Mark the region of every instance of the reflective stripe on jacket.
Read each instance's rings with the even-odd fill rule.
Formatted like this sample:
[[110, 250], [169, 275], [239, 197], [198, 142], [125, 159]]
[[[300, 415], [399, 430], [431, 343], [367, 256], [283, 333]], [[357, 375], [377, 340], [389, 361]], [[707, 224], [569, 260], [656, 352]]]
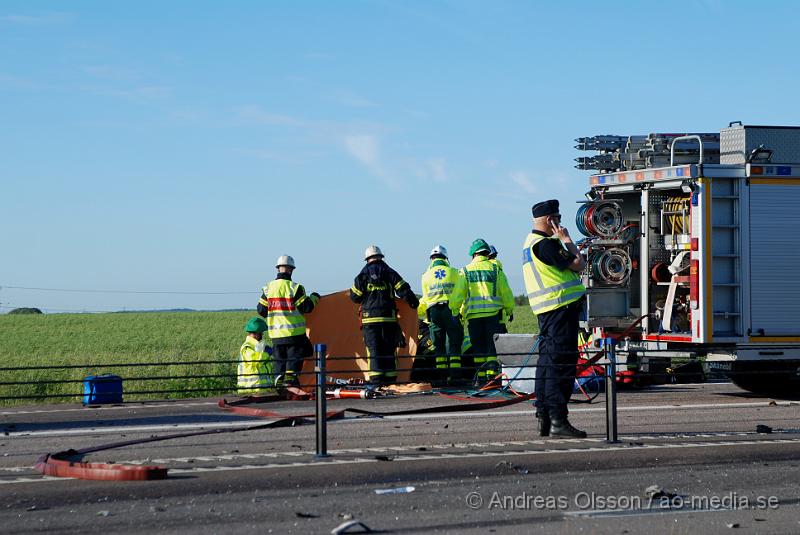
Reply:
[[533, 247], [542, 240], [555, 238], [547, 238], [538, 234], [530, 233], [526, 240], [523, 252], [523, 274], [529, 303], [534, 314], [538, 314], [551, 311], [580, 299], [587, 291], [581, 282], [579, 274], [569, 269], [561, 270], [555, 266], [544, 263], [533, 254]]
[[513, 313], [514, 301], [512, 292], [504, 272], [500, 269], [486, 257], [479, 255], [469, 264], [461, 270], [462, 277], [458, 282], [451, 298], [451, 310], [460, 307], [465, 318], [476, 318], [496, 315], [499, 311], [504, 310], [508, 313]]
[[[449, 304], [450, 298], [461, 275], [458, 269], [452, 268], [446, 260], [440, 259], [435, 259], [430, 265], [427, 271], [421, 277], [422, 295], [419, 308], [425, 310], [433, 306], [441, 304]], [[454, 314], [459, 313], [456, 310]]]
[[350, 289], [350, 299], [361, 306], [360, 311], [362, 324], [393, 322], [397, 322], [395, 295], [403, 299], [413, 308], [417, 308], [419, 303], [409, 284], [394, 270], [382, 260], [377, 260], [366, 264], [359, 274], [355, 278], [353, 285]]
[[302, 291], [299, 299], [295, 300], [301, 285], [290, 280], [281, 278], [271, 281], [263, 290], [267, 300], [268, 313], [267, 322], [269, 337], [273, 339], [300, 335], [304, 335], [306, 331], [306, 325], [304, 315], [296, 308], [300, 303], [309, 297]]

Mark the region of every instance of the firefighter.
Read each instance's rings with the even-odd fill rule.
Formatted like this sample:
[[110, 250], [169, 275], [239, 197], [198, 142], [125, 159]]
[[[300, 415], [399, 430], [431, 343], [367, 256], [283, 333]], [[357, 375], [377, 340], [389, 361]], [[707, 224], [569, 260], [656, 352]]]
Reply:
[[442, 381], [446, 380], [455, 383], [461, 381], [461, 347], [464, 336], [458, 309], [450, 310], [450, 297], [460, 276], [460, 272], [449, 264], [446, 247], [437, 244], [430, 253], [431, 264], [421, 278], [422, 296], [419, 309], [425, 308], [427, 322], [433, 344], [437, 371], [437, 380]]
[[451, 299], [451, 309], [461, 310], [467, 321], [467, 329], [471, 341], [478, 382], [483, 383], [492, 379], [498, 370], [496, 351], [493, 337], [499, 330], [498, 312], [504, 311], [509, 314], [513, 312], [514, 301], [512, 292], [505, 275], [496, 264], [491, 263], [488, 258], [490, 248], [484, 239], [475, 239], [468, 252], [474, 260], [461, 270], [462, 276], [457, 283]]
[[[506, 322], [513, 322], [513, 313], [508, 315], [502, 310], [498, 315], [499, 325], [499, 329], [498, 333], [503, 334], [508, 333]], [[490, 251], [488, 257], [491, 262], [497, 265], [500, 270], [503, 271], [503, 265], [501, 261], [497, 258], [498, 252], [494, 245], [490, 245]]]
[[264, 337], [263, 333], [267, 330], [267, 325], [261, 317], [253, 317], [247, 323], [244, 329], [247, 334], [246, 338], [240, 349], [240, 355], [237, 368], [237, 383], [239, 395], [252, 395], [262, 393], [263, 390], [271, 387], [272, 364], [270, 354], [269, 339]]
[[586, 290], [581, 282], [579, 274], [587, 264], [566, 229], [562, 227], [558, 200], [550, 200], [533, 205], [532, 210], [534, 228], [525, 241], [523, 253], [523, 273], [530, 306], [538, 320], [540, 332], [539, 357], [535, 382], [536, 412], [540, 436], [560, 436], [580, 438], [586, 437], [586, 433], [573, 427], [568, 420], [568, 402], [573, 390], [578, 352], [579, 315]]
[[351, 300], [360, 305], [361, 326], [369, 362], [369, 380], [372, 385], [383, 386], [395, 382], [397, 377], [395, 354], [398, 344], [402, 343], [402, 336], [397, 319], [397, 309], [394, 301], [395, 295], [403, 299], [415, 310], [420, 303], [408, 283], [393, 269], [384, 262], [384, 256], [379, 247], [372, 245], [365, 250], [364, 257], [366, 264], [356, 277], [350, 291]]
[[306, 334], [306, 324], [304, 315], [313, 311], [320, 297], [316, 292], [307, 296], [303, 286], [292, 281], [292, 274], [295, 268], [295, 261], [291, 256], [283, 255], [276, 260], [277, 278], [265, 286], [257, 307], [258, 315], [266, 318], [270, 337], [273, 345], [273, 358], [277, 369], [275, 371], [284, 386], [299, 386], [299, 374], [302, 370], [303, 360], [313, 355], [313, 348]]

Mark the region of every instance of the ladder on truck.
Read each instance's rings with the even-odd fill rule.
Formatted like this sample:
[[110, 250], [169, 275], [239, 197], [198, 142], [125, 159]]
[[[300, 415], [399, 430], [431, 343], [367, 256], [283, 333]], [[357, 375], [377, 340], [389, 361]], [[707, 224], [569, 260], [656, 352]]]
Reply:
[[741, 210], [742, 180], [738, 178], [727, 178], [707, 177], [702, 179], [706, 195], [706, 202], [710, 202], [710, 232], [706, 238], [710, 251], [711, 265], [704, 270], [711, 283], [711, 312], [712, 322], [711, 331], [714, 338], [739, 338], [744, 335], [742, 308], [743, 299], [742, 290], [743, 271], [742, 254]]

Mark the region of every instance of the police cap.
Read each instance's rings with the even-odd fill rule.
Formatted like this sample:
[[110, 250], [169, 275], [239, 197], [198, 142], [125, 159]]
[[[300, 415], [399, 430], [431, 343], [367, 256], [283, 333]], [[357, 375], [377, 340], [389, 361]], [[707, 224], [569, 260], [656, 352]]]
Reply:
[[547, 216], [559, 214], [559, 200], [552, 199], [534, 204], [532, 208], [532, 214], [534, 218], [542, 217]]

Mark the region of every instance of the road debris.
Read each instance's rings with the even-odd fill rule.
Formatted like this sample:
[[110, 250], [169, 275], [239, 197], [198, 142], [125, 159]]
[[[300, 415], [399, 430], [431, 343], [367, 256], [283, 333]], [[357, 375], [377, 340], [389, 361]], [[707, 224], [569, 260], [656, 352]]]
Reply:
[[760, 424], [756, 426], [756, 432], [758, 433], [769, 434], [773, 432], [773, 428], [769, 426], [761, 424]]
[[405, 487], [401, 487], [385, 489], [375, 489], [375, 494], [383, 495], [384, 494], [391, 494], [410, 493], [415, 491], [415, 486], [407, 486]]
[[516, 472], [524, 475], [529, 474], [529, 469], [514, 464], [508, 461], [503, 460], [499, 462], [494, 466], [497, 468], [503, 470], [515, 471]]
[[645, 489], [645, 496], [652, 500], [664, 498], [672, 499], [679, 495], [666, 491], [658, 485], [651, 485]]
[[314, 513], [298, 512], [296, 510], [295, 515], [299, 518], [319, 518], [320, 515]]
[[[361, 521], [357, 520], [352, 520], [345, 522], [330, 531], [332, 535], [338, 535], [348, 533], [373, 533], [374, 531]], [[358, 528], [358, 531], [355, 531], [354, 528]]]

